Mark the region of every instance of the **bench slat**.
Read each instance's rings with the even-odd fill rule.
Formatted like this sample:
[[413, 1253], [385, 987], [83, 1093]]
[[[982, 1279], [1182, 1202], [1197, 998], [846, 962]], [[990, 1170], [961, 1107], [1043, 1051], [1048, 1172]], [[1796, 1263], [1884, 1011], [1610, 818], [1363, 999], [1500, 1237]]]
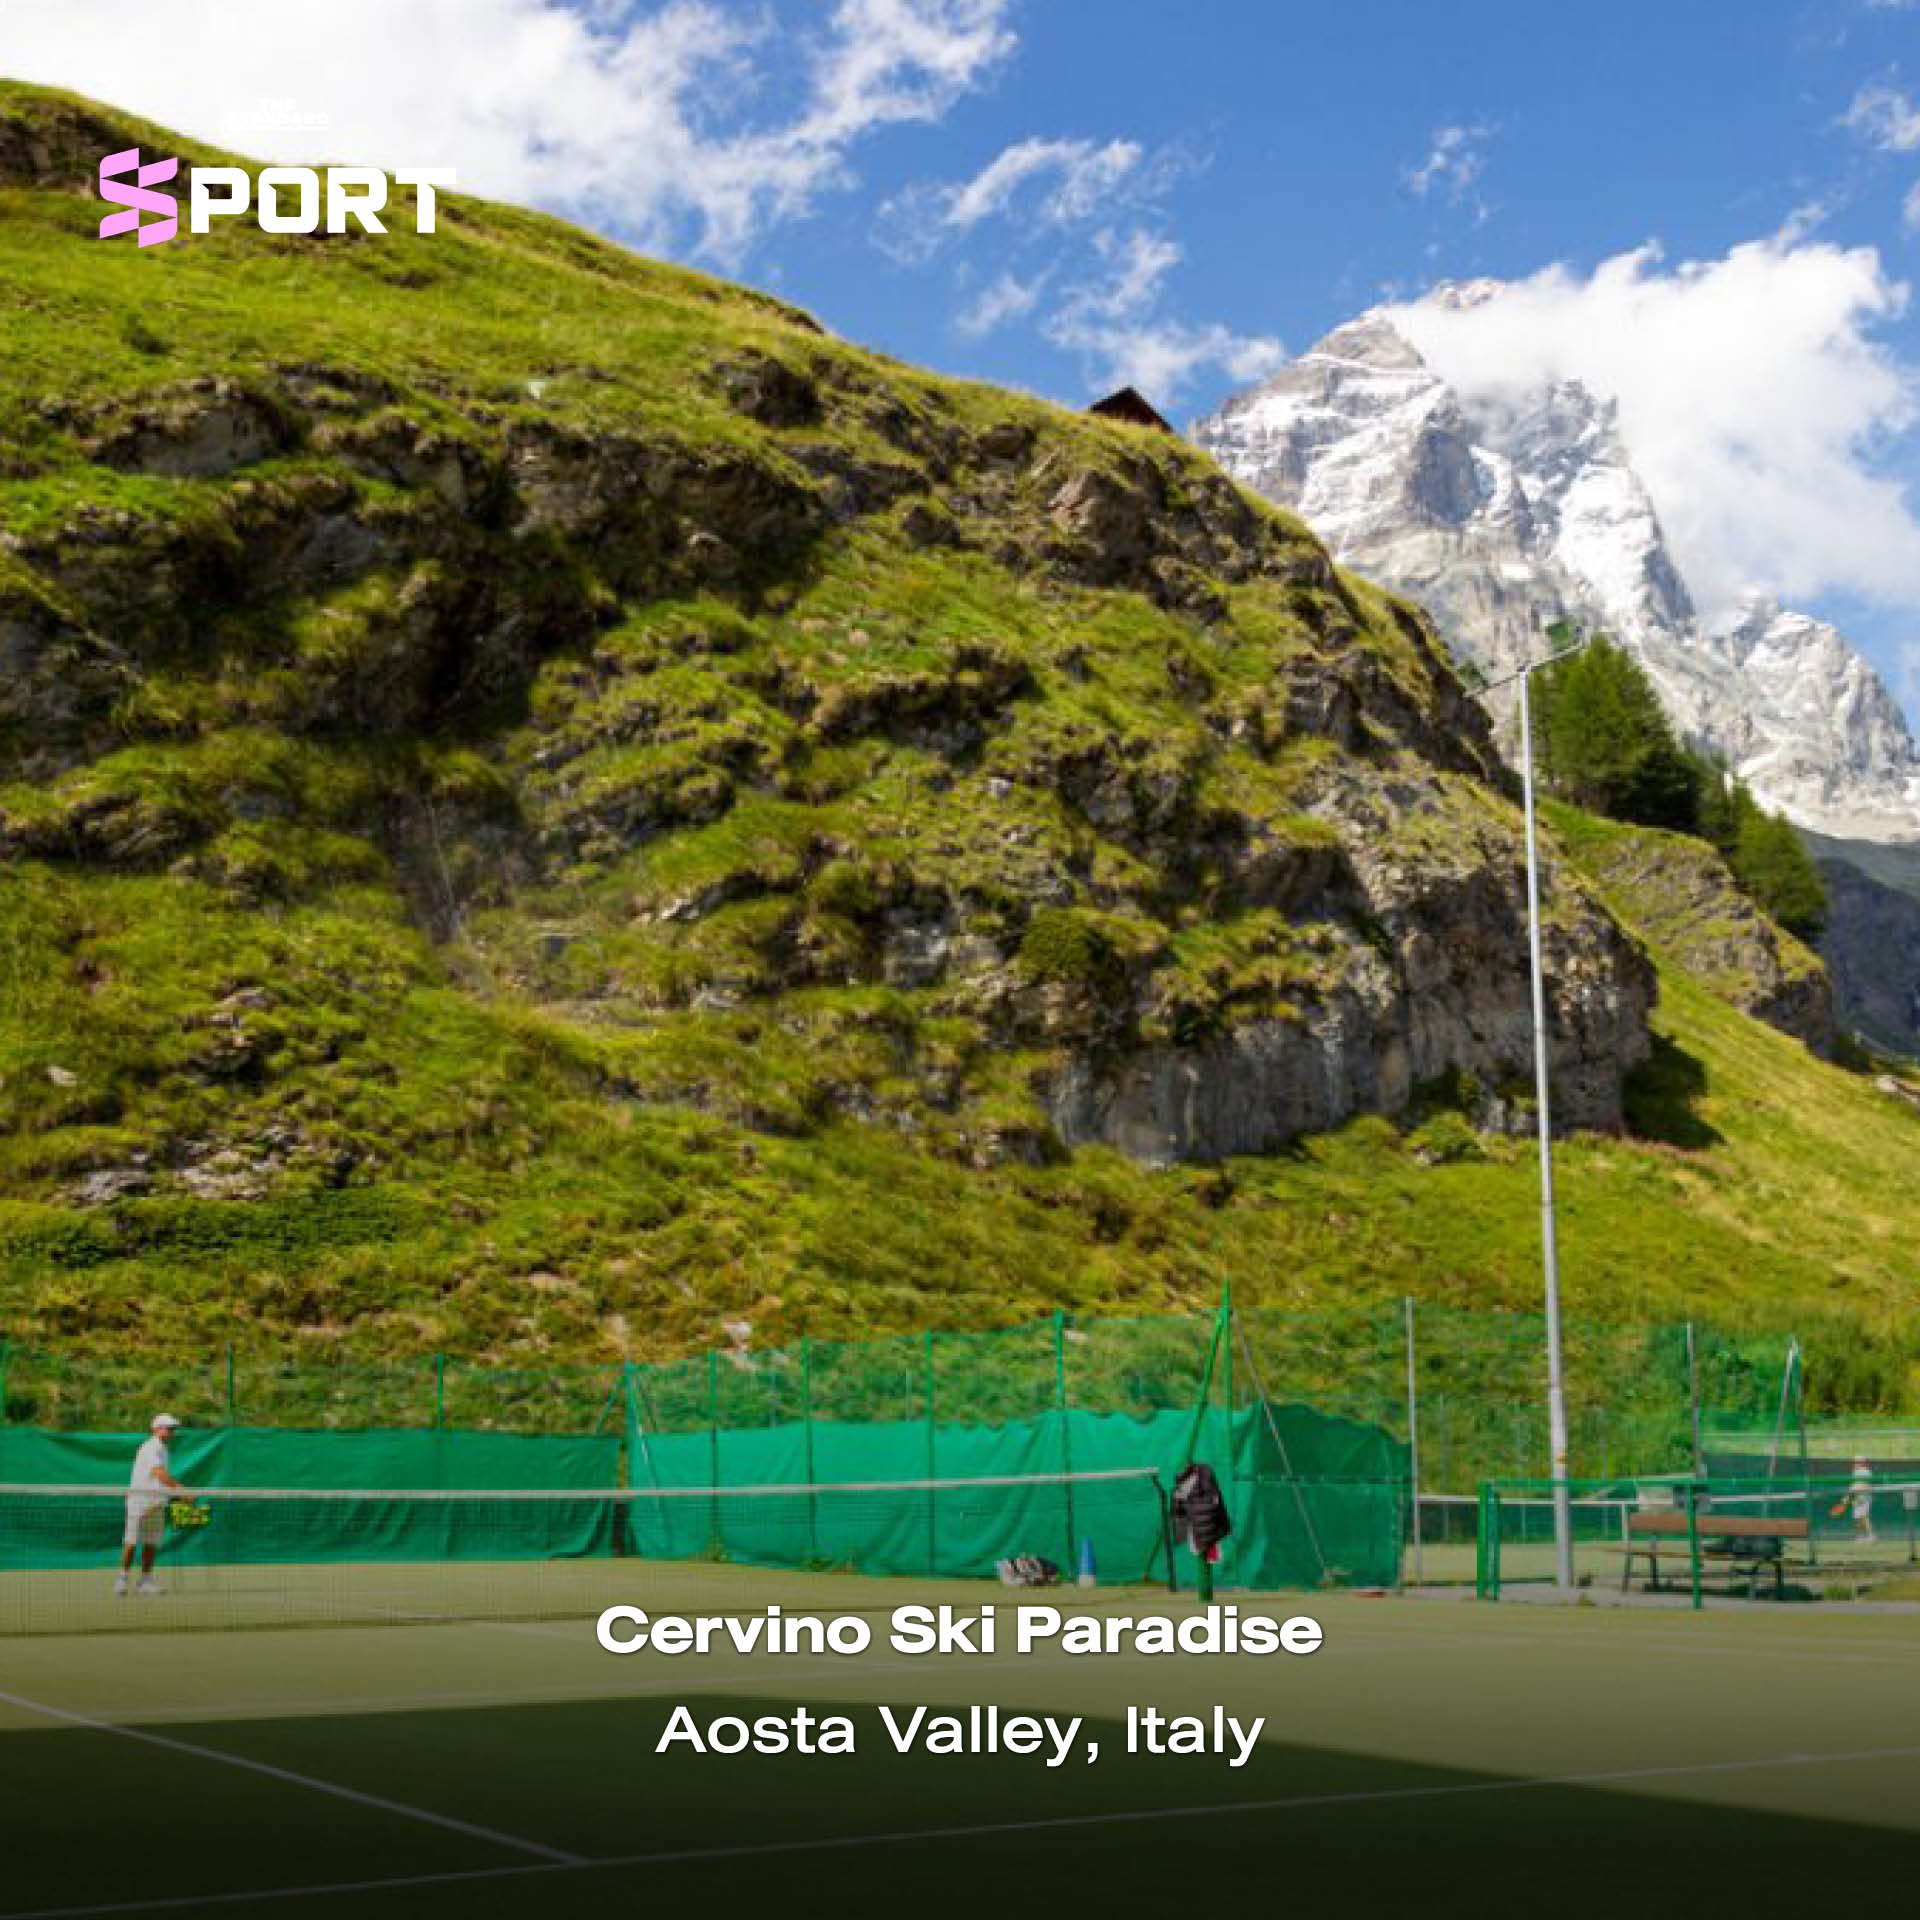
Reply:
[[[1720, 1515], [1708, 1510], [1696, 1514], [1695, 1525], [1701, 1539], [1754, 1538], [1807, 1539], [1809, 1523], [1803, 1518], [1768, 1517], [1745, 1515]], [[1686, 1536], [1689, 1518], [1682, 1512], [1660, 1510], [1628, 1515], [1627, 1533], [1660, 1536]]]

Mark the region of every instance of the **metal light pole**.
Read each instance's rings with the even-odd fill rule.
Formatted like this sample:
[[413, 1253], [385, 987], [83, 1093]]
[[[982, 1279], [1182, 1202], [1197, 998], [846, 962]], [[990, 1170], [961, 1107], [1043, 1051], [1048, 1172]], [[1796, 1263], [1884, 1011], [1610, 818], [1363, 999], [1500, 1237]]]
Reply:
[[1568, 1432], [1565, 1397], [1556, 1228], [1552, 1168], [1548, 1046], [1542, 944], [1530, 687], [1531, 673], [1569, 655], [1588, 643], [1581, 641], [1528, 664], [1480, 691], [1487, 694], [1515, 680], [1519, 681], [1530, 963], [1540, 1170], [1542, 1250], [1544, 1277], [1550, 1455], [1557, 1586], [1566, 1591], [1573, 1587], [1570, 1493], [1568, 1483]]

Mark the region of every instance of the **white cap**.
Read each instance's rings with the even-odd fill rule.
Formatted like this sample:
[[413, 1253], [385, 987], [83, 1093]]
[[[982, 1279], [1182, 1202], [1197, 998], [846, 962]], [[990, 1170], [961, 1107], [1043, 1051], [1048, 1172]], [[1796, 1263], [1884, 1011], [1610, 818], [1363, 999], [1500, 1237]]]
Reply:
[[176, 1417], [168, 1413], [161, 1413], [154, 1416], [150, 1423], [150, 1429], [174, 1429], [179, 1427], [181, 1423]]

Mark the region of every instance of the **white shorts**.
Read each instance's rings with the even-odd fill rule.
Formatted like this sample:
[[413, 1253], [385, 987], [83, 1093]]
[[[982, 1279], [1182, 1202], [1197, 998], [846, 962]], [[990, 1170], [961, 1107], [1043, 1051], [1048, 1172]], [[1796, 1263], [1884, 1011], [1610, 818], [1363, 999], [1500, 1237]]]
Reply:
[[128, 1497], [126, 1504], [126, 1523], [123, 1545], [158, 1547], [162, 1542], [166, 1526], [165, 1497], [142, 1494]]

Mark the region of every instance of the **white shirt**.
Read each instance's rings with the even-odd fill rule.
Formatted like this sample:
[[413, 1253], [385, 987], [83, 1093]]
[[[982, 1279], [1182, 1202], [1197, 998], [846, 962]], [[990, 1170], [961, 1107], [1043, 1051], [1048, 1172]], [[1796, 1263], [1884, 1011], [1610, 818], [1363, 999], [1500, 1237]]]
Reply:
[[169, 1467], [168, 1442], [156, 1432], [140, 1446], [136, 1456], [130, 1486], [133, 1491], [165, 1491], [165, 1484], [158, 1476]]

